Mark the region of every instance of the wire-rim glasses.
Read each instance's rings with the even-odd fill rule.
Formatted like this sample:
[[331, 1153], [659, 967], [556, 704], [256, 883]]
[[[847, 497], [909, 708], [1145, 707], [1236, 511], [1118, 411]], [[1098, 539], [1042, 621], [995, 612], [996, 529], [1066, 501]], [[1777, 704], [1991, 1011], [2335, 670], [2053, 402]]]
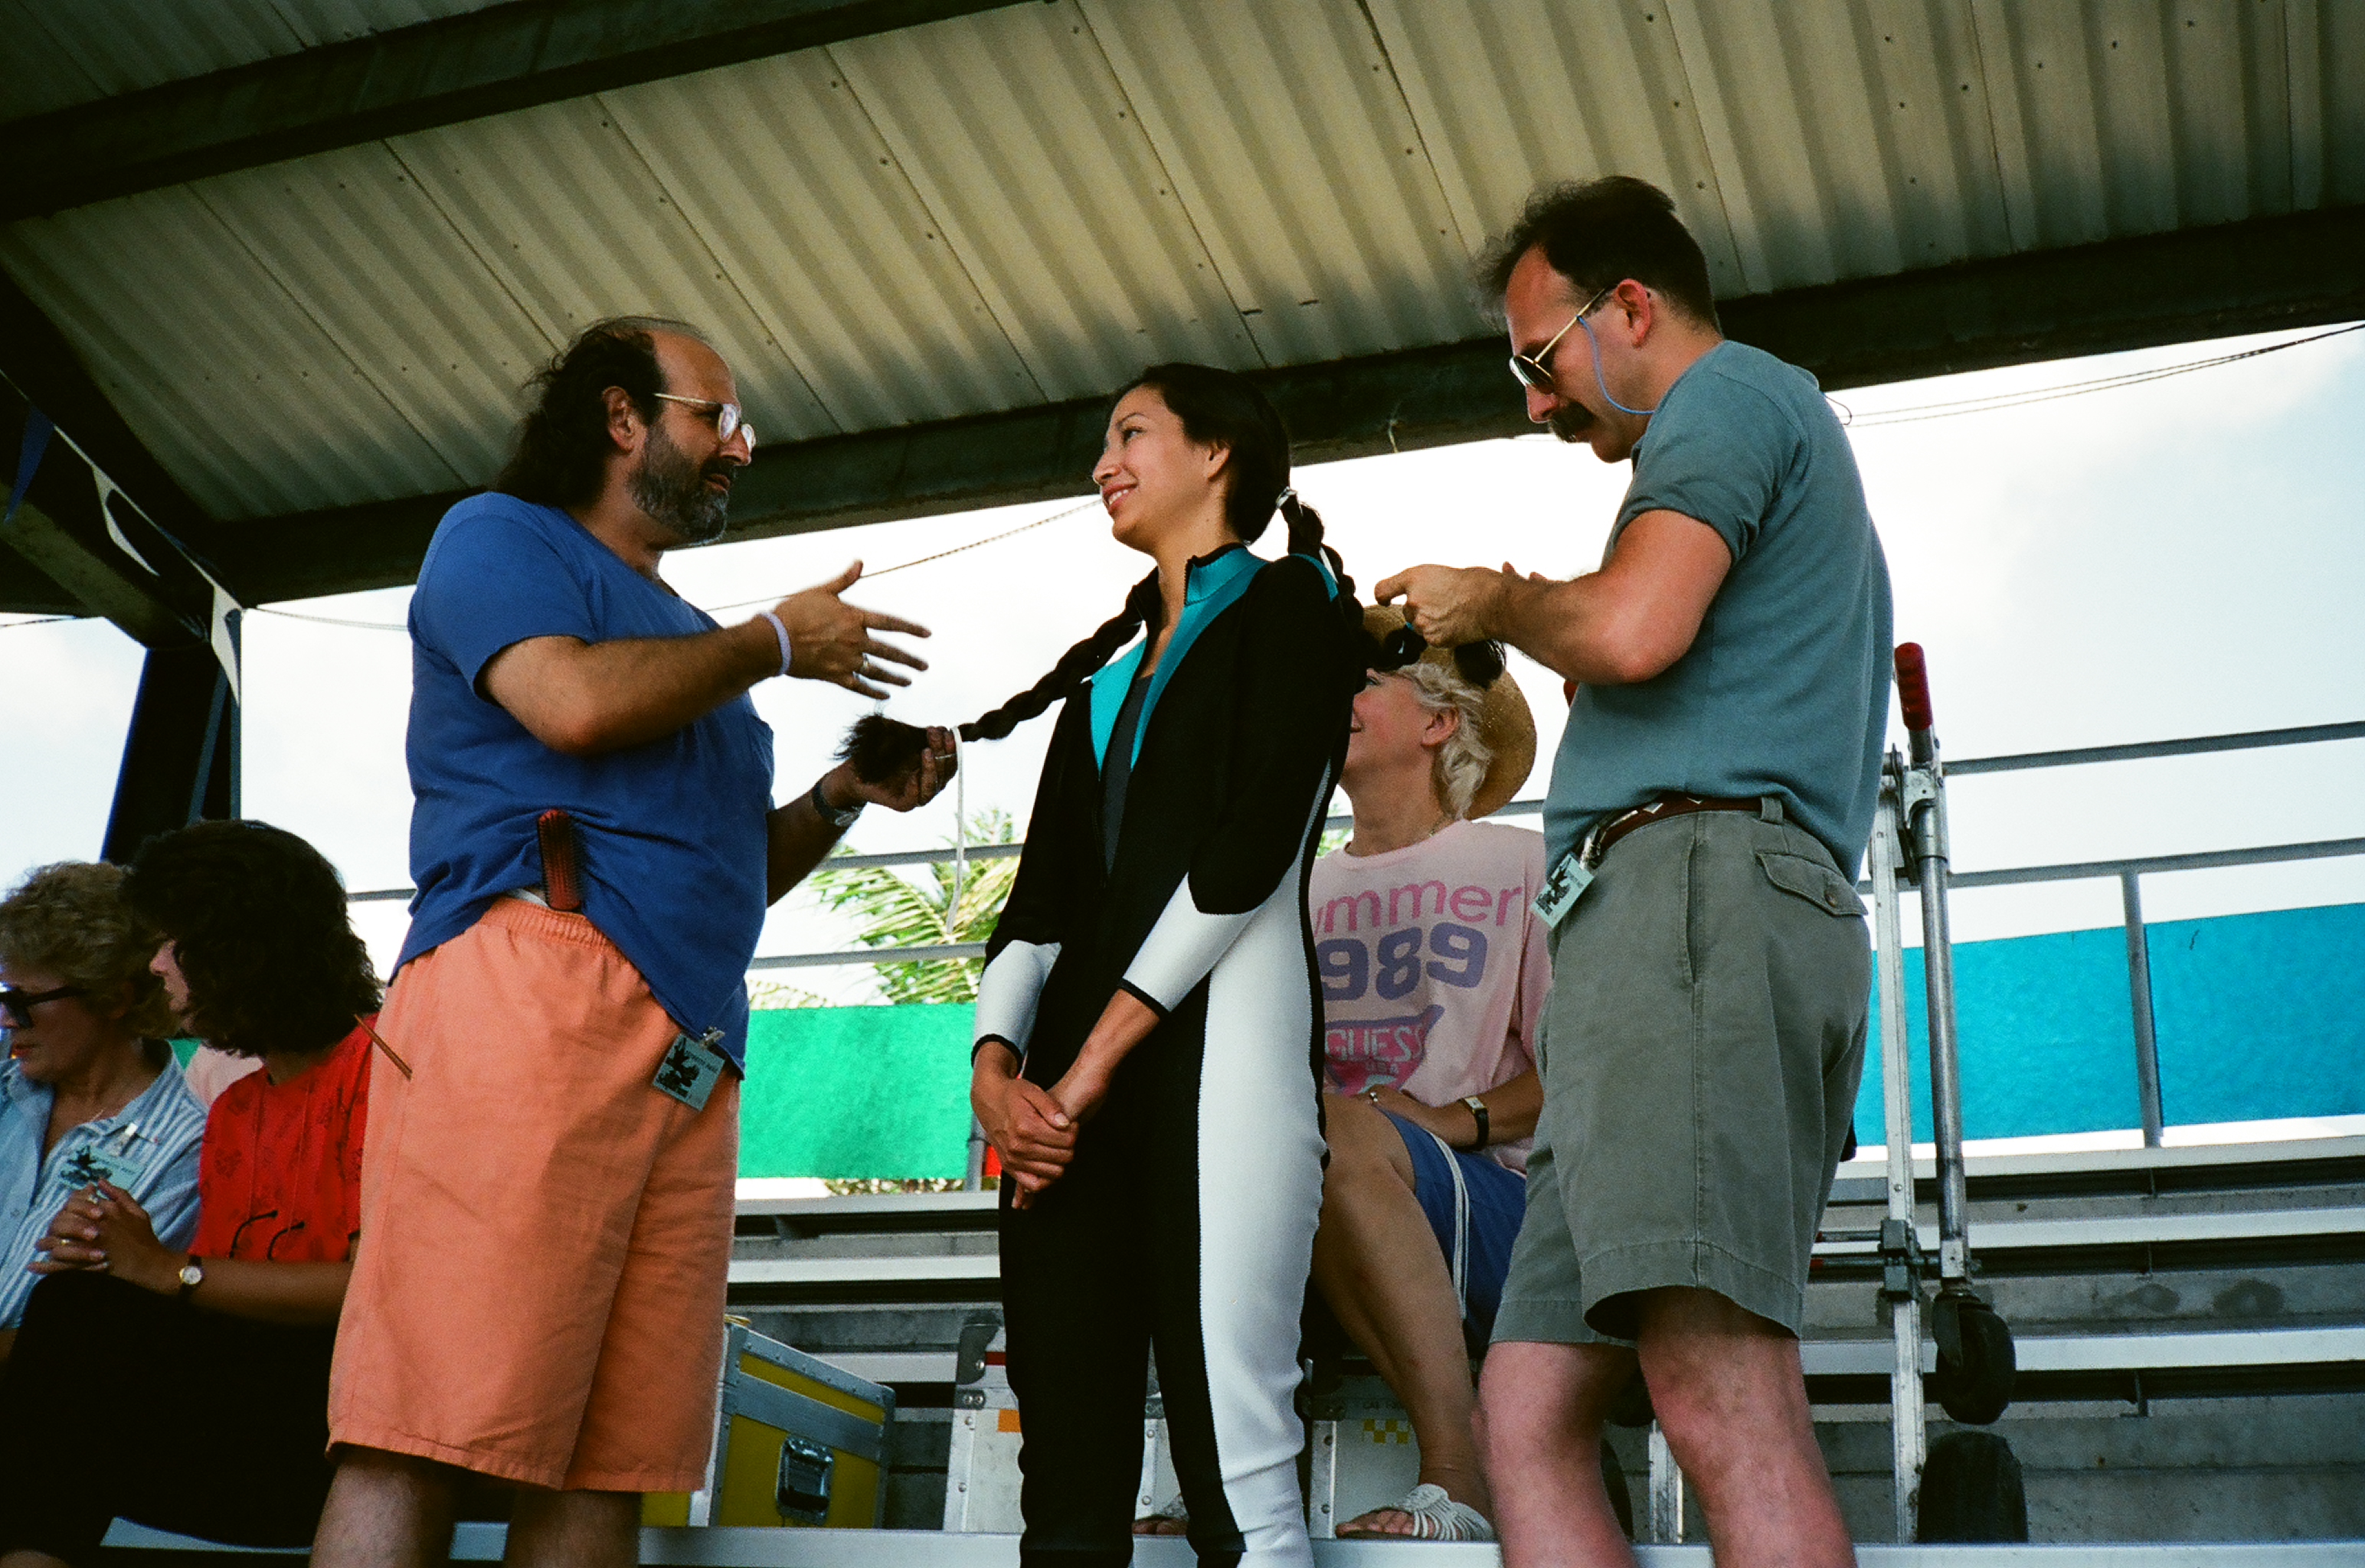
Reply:
[[752, 426], [745, 420], [741, 407], [734, 402], [696, 398], [659, 392], [654, 395], [658, 398], [689, 407], [712, 417], [720, 440], [726, 443], [744, 432], [751, 456], [757, 442], [757, 437]]
[[1511, 354], [1508, 361], [1512, 374], [1527, 388], [1550, 394], [1556, 391], [1555, 378], [1549, 366], [1553, 351], [1567, 333], [1620, 286], [1614, 283], [1597, 293], [1571, 318], [1557, 333], [1532, 355], [1516, 352]]

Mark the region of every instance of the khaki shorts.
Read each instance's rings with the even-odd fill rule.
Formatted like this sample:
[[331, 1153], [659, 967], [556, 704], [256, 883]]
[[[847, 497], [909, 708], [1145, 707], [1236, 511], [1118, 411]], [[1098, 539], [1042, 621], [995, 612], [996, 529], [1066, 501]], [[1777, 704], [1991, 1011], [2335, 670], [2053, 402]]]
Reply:
[[713, 1424], [736, 1177], [738, 1079], [726, 1072], [698, 1114], [654, 1088], [651, 1080], [677, 1031], [633, 966], [586, 918], [504, 899], [466, 933], [406, 965], [391, 990], [377, 1031], [412, 1070], [408, 1078], [379, 1052], [373, 1068], [364, 1158], [361, 1241], [342, 1316], [330, 1390], [331, 1442], [415, 1455], [542, 1488], [685, 1492], [702, 1484]]
[[1811, 1246], [1851, 1118], [1865, 1055], [1870, 956], [1862, 904], [1823, 846], [1769, 804], [1760, 816], [1708, 812], [1658, 821], [1625, 835], [1604, 857], [1596, 879], [1553, 935], [1553, 982], [1541, 1039], [1545, 1102], [1530, 1166], [1528, 1206], [1493, 1336], [1496, 1340], [1575, 1343], [1634, 1337], [1638, 1292], [1670, 1286], [1709, 1289], [1796, 1334], [1801, 1324]]

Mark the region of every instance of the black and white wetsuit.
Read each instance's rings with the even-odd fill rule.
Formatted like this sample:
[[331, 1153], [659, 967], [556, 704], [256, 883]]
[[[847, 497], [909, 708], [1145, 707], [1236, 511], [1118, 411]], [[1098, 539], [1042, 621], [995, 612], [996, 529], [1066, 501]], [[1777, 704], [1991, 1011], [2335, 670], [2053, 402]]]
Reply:
[[[1148, 1349], [1153, 1342], [1173, 1453], [1202, 1564], [1311, 1564], [1295, 1465], [1304, 1433], [1295, 1408], [1300, 1315], [1321, 1196], [1320, 1026], [1303, 886], [1343, 753], [1360, 663], [1326, 568], [1305, 555], [1268, 563], [1238, 547], [1193, 564], [1183, 615], [1157, 669], [1136, 694], [1144, 638], [1065, 702], [1044, 768], [1021, 867], [989, 950], [977, 1011], [978, 1033], [1020, 1047], [1028, 1081], [1053, 1085], [1120, 987], [1153, 1007], [1161, 1021], [1120, 1066], [1064, 1177], [1022, 1209], [1002, 1208], [1001, 1254], [1010, 1376], [1024, 1424], [1022, 1562], [1082, 1568], [1127, 1562], [1140, 1470]], [[1137, 714], [1122, 791], [1116, 833], [1105, 833], [1112, 742]]]

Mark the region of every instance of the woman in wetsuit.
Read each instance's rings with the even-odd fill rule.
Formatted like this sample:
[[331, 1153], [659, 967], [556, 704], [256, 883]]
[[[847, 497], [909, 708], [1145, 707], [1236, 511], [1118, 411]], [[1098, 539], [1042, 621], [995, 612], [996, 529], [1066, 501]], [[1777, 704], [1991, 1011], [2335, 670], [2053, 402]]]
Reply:
[[[1016, 882], [992, 942], [979, 998], [972, 1103], [1004, 1163], [1001, 1249], [1010, 1376], [1024, 1415], [1022, 1562], [1086, 1568], [1127, 1562], [1140, 1465], [1148, 1353], [1153, 1344], [1174, 1459], [1202, 1562], [1311, 1563], [1295, 1469], [1298, 1323], [1321, 1198], [1320, 1032], [1303, 885], [1343, 755], [1351, 702], [1362, 675], [1358, 611], [1317, 516], [1290, 491], [1287, 435], [1268, 400], [1236, 374], [1177, 364], [1152, 368], [1117, 398], [1095, 476], [1117, 541], [1158, 561], [1116, 616], [1071, 649], [1040, 683], [963, 733], [988, 739], [1061, 701]], [[1249, 553], [1278, 507], [1288, 526], [1288, 554], [1268, 561]]]

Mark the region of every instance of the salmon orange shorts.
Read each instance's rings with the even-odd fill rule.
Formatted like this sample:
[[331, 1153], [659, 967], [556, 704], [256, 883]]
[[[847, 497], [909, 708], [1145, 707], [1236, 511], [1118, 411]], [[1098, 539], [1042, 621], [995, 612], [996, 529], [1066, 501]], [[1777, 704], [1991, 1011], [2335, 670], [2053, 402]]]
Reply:
[[677, 1031], [632, 964], [583, 917], [503, 899], [465, 934], [411, 961], [396, 979], [379, 1023], [364, 1165], [360, 1242], [339, 1328], [330, 1395], [331, 1442], [414, 1455], [537, 1487], [628, 1492], [686, 1491], [702, 1484], [713, 1428], [736, 1173], [738, 1080], [727, 1072], [699, 1113], [655, 1089], [651, 1081]]

